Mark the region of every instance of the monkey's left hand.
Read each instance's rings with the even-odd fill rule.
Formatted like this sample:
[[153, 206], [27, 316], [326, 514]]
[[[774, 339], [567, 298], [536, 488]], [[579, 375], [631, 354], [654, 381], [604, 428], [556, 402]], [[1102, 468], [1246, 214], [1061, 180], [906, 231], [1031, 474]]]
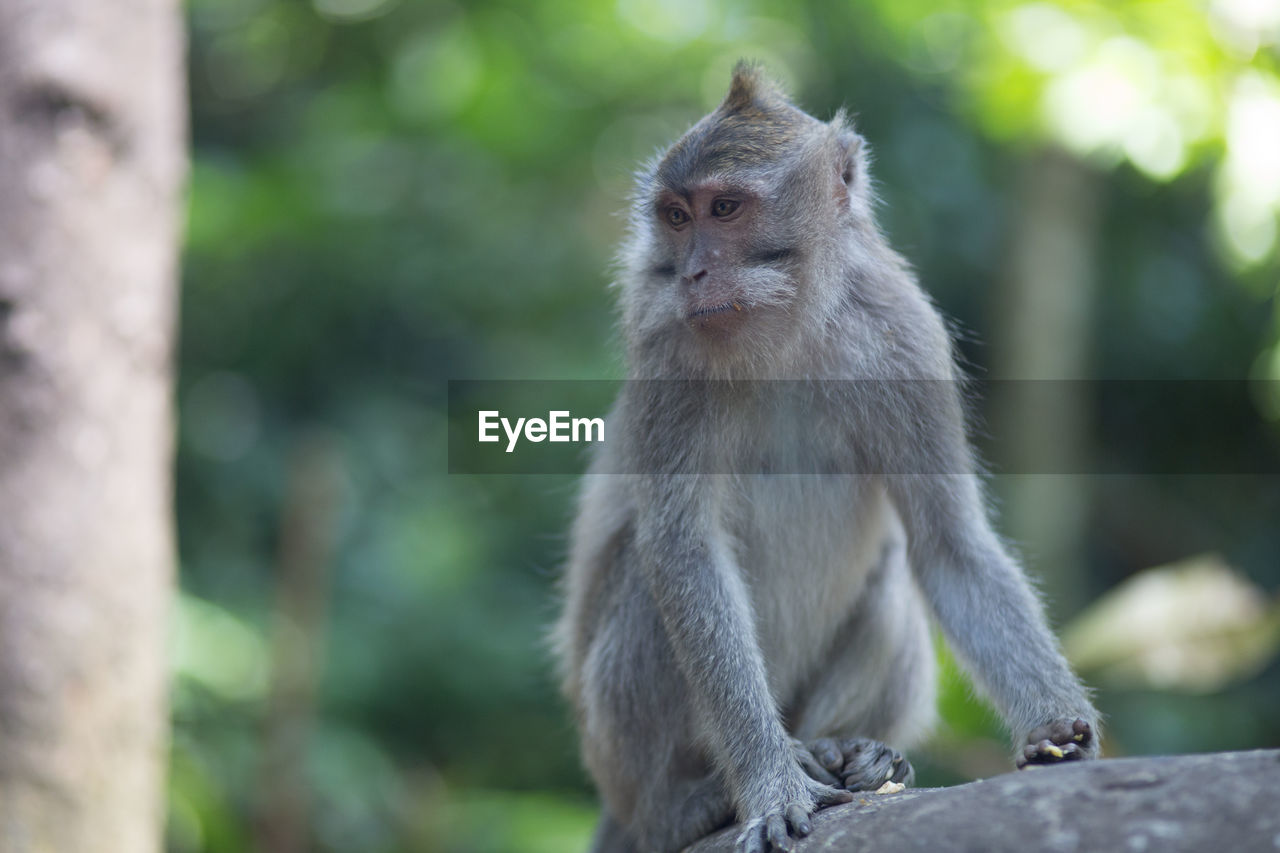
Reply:
[[1068, 718], [1056, 720], [1033, 730], [1027, 737], [1027, 743], [1017, 761], [1017, 768], [1022, 769], [1032, 765], [1052, 764], [1064, 761], [1088, 759], [1096, 757], [1098, 749], [1092, 726], [1085, 720], [1078, 718], [1072, 719]]

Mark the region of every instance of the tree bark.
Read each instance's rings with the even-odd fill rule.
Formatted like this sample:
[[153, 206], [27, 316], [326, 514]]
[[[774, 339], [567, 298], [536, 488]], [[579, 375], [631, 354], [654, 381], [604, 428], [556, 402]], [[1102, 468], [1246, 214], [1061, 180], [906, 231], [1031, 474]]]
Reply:
[[[1095, 853], [1245, 851], [1280, 849], [1280, 816], [1275, 807], [1276, 790], [1280, 790], [1280, 750], [1095, 761], [1032, 769], [945, 789], [911, 789], [894, 795], [858, 794], [853, 803], [823, 810], [815, 815], [813, 835], [797, 847], [798, 852], [893, 851], [897, 853], [938, 853], [944, 851]], [[733, 849], [734, 827], [691, 846], [685, 853], [730, 853]]]
[[177, 0], [0, 0], [0, 849], [7, 851], [122, 851], [146, 853], [160, 849], [167, 736], [167, 635], [174, 561], [171, 500], [171, 377], [180, 199], [185, 170], [184, 40]]

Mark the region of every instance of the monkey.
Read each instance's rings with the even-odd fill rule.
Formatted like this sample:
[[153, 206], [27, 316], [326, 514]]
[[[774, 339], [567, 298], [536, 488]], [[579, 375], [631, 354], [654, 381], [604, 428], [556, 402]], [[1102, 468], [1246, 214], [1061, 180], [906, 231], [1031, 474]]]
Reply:
[[1063, 656], [1024, 571], [994, 530], [967, 428], [962, 378], [945, 320], [876, 225], [867, 146], [843, 110], [827, 123], [799, 109], [757, 64], [738, 63], [724, 101], [640, 172], [619, 262], [620, 321], [628, 375], [606, 421], [609, 436], [585, 474], [562, 582], [563, 609], [553, 631], [565, 695], [576, 713], [583, 761], [604, 802], [593, 844], [595, 853], [674, 851], [736, 821], [738, 853], [789, 850], [811, 831], [814, 812], [891, 781], [910, 784], [915, 774], [903, 752], [929, 731], [936, 713], [932, 623], [1003, 717], [1015, 740], [1017, 767], [1093, 758], [1099, 747], [1099, 714]]

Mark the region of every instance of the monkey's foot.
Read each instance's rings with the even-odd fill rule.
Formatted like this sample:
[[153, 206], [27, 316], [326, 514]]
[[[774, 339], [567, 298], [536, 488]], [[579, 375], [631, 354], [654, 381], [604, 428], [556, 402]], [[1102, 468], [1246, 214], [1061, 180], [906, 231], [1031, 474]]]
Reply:
[[1019, 770], [1031, 765], [1053, 764], [1064, 761], [1088, 759], [1097, 756], [1097, 743], [1091, 725], [1082, 718], [1057, 720], [1033, 730], [1027, 737], [1027, 742], [1017, 760]]
[[914, 770], [902, 753], [878, 741], [867, 738], [823, 738], [807, 743], [795, 742], [797, 757], [805, 771], [815, 780], [851, 791], [876, 790], [888, 781], [911, 785], [914, 780]]
[[853, 798], [847, 791], [822, 784], [798, 775], [796, 781], [800, 784], [788, 792], [784, 787], [775, 801], [750, 811], [757, 815], [743, 820], [735, 845], [735, 853], [767, 853], [772, 850], [786, 853], [795, 849], [798, 840], [810, 834], [812, 830], [811, 816], [813, 812], [827, 806], [850, 802]]

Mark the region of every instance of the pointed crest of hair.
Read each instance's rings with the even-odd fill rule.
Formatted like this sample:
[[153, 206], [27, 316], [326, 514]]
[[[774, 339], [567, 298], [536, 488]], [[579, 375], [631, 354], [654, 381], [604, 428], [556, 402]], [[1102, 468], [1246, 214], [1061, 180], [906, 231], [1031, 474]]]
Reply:
[[740, 112], [749, 108], [757, 101], [778, 100], [786, 101], [786, 97], [775, 83], [767, 77], [762, 66], [756, 62], [744, 59], [739, 61], [734, 68], [729, 92], [718, 109], [727, 113]]
[[758, 64], [741, 60], [735, 68], [728, 93], [717, 109], [699, 122], [667, 152], [658, 165], [656, 176], [661, 184], [677, 190], [701, 177], [712, 174], [725, 174], [769, 164], [794, 151], [797, 141], [820, 124], [794, 105]]

